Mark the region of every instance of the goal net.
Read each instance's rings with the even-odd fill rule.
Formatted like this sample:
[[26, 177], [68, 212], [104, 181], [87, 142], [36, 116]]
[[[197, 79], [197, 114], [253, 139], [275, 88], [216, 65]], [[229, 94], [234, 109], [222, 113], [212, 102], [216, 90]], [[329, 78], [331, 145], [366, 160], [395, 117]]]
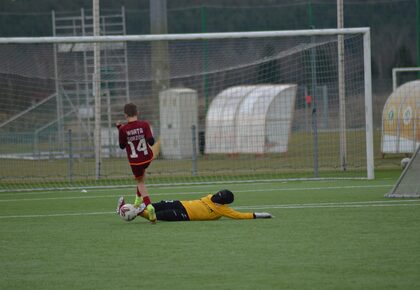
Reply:
[[409, 162], [405, 167], [402, 173], [397, 182], [393, 188], [389, 193], [384, 196], [388, 197], [400, 197], [407, 198], [420, 197], [420, 184], [419, 180], [420, 172], [420, 155], [419, 153], [420, 149], [419, 145], [414, 153]]
[[[243, 181], [312, 178], [373, 178], [373, 146], [370, 65], [370, 36], [368, 28], [347, 29], [170, 35], [23, 38], [0, 38], [0, 190], [132, 185], [132, 174], [124, 151], [118, 148], [118, 130], [112, 125], [117, 121], [124, 121], [123, 106], [129, 101], [138, 105], [140, 119], [149, 120], [157, 141], [155, 159], [148, 169], [148, 184]], [[93, 43], [100, 43], [100, 84], [93, 84], [94, 76]], [[100, 109], [100, 127], [95, 126], [95, 105]], [[96, 86], [100, 87], [100, 104], [95, 104]], [[95, 127], [100, 128], [100, 143], [94, 140]]]

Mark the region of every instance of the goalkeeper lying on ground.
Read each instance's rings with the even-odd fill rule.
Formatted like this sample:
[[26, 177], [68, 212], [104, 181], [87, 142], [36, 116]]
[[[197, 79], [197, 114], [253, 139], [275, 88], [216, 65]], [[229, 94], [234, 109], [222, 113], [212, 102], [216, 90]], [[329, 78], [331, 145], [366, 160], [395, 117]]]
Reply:
[[[231, 204], [234, 200], [234, 195], [231, 191], [224, 189], [212, 195], [210, 194], [197, 200], [163, 200], [157, 203], [152, 203], [155, 210], [157, 220], [168, 221], [192, 221], [215, 220], [224, 217], [236, 219], [272, 218], [272, 215], [264, 212], [260, 213], [252, 212], [239, 212], [226, 205]], [[137, 210], [139, 212], [136, 214], [148, 219], [148, 213], [143, 203]], [[121, 215], [121, 208], [125, 203], [123, 198], [121, 197], [118, 202], [117, 212]]]

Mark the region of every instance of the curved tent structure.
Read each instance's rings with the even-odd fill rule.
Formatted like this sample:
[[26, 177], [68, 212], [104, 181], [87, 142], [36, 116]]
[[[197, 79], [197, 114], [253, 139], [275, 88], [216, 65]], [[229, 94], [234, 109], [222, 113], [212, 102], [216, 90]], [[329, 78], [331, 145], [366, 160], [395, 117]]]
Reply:
[[205, 141], [206, 147], [205, 153], [236, 153], [236, 118], [238, 106], [242, 101], [255, 87], [253, 86], [238, 86], [236, 87], [232, 87], [222, 91], [215, 97], [210, 106], [206, 118], [206, 139]]
[[382, 153], [413, 153], [420, 144], [420, 81], [418, 80], [406, 83], [396, 89], [389, 97], [384, 106], [382, 117], [382, 136], [381, 149]]
[[206, 120], [206, 153], [249, 153], [286, 152], [293, 115], [296, 92], [297, 85], [257, 85], [253, 86], [240, 86], [227, 89], [218, 94], [211, 104]]

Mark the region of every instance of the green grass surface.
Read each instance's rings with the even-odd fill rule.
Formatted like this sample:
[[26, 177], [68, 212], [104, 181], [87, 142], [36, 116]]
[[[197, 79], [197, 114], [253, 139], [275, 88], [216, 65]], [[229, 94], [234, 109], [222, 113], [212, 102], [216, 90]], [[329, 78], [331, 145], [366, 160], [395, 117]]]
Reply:
[[222, 220], [203, 222], [162, 222], [152, 225], [142, 218], [126, 223], [113, 213], [118, 195], [133, 196], [134, 190], [124, 189], [76, 191], [36, 192], [0, 192], [0, 289], [251, 289], [420, 289], [420, 199], [387, 199], [383, 197], [398, 177], [398, 172], [378, 172], [375, 181], [360, 180], [247, 183], [166, 187], [151, 187], [152, 200], [157, 201], [164, 199], [195, 199], [226, 186], [235, 192], [234, 208], [241, 211], [267, 211], [276, 216], [270, 220]]

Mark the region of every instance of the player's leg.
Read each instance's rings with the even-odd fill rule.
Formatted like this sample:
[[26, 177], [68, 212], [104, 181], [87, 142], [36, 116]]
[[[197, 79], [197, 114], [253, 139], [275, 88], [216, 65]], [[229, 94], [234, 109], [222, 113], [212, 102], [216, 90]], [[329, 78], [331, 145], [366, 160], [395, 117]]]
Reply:
[[146, 206], [146, 207], [148, 214], [149, 219], [152, 223], [156, 222], [156, 215], [155, 210], [152, 204], [151, 203], [150, 197], [146, 186], [144, 182], [144, 175], [141, 179], [137, 178], [136, 178], [138, 182], [137, 187], [137, 195], [136, 199], [138, 199], [140, 194], [142, 198], [143, 202]]
[[[137, 190], [136, 195], [137, 197], [142, 199], [142, 200], [145, 204], [147, 207], [150, 203], [151, 205], [151, 201], [149, 193], [147, 189], [147, 187], [144, 181], [145, 177], [144, 175], [140, 177], [136, 177], [137, 185]], [[137, 204], [134, 205], [137, 206]]]
[[[157, 220], [170, 221], [189, 221], [189, 217], [185, 209], [180, 201], [176, 200], [175, 201], [169, 200], [161, 201], [157, 203], [152, 204], [155, 210]], [[146, 209], [138, 214], [139, 215], [146, 219], [149, 219], [149, 213], [147, 209]]]
[[176, 200], [165, 200], [167, 201], [162, 201], [158, 203], [153, 203], [153, 205], [156, 211], [156, 214], [157, 220], [172, 221], [188, 221], [189, 219], [188, 215], [185, 209], [180, 201]]
[[125, 203], [124, 197], [122, 196], [118, 199], [117, 204], [116, 213], [119, 214], [120, 214], [120, 210], [121, 208]]
[[186, 212], [175, 209], [171, 210], [169, 210], [161, 211], [156, 214], [157, 220], [164, 221], [189, 221], [189, 218]]
[[137, 183], [136, 190], [136, 197], [134, 202], [134, 206], [138, 207], [143, 201], [146, 205], [146, 206], [150, 204], [151, 202], [149, 194], [147, 188], [145, 184], [145, 170], [147, 167], [147, 163], [145, 166], [141, 165], [131, 165], [131, 167], [132, 171]]
[[145, 179], [146, 169], [150, 163], [138, 166], [132, 165], [131, 168], [137, 182], [137, 184], [136, 199], [134, 205], [137, 206], [140, 204], [140, 197], [146, 206], [149, 215], [149, 219], [152, 223], [156, 222], [156, 217], [155, 210], [152, 204], [151, 203], [150, 196], [147, 189], [145, 182]]
[[131, 165], [131, 167], [132, 171], [137, 183], [136, 194], [136, 198], [134, 204], [134, 205], [138, 207], [142, 201], [143, 202], [147, 205], [146, 206], [150, 204], [151, 202], [149, 194], [147, 188], [145, 184], [145, 177], [146, 171], [145, 171], [149, 164], [145, 164], [143, 165]]

